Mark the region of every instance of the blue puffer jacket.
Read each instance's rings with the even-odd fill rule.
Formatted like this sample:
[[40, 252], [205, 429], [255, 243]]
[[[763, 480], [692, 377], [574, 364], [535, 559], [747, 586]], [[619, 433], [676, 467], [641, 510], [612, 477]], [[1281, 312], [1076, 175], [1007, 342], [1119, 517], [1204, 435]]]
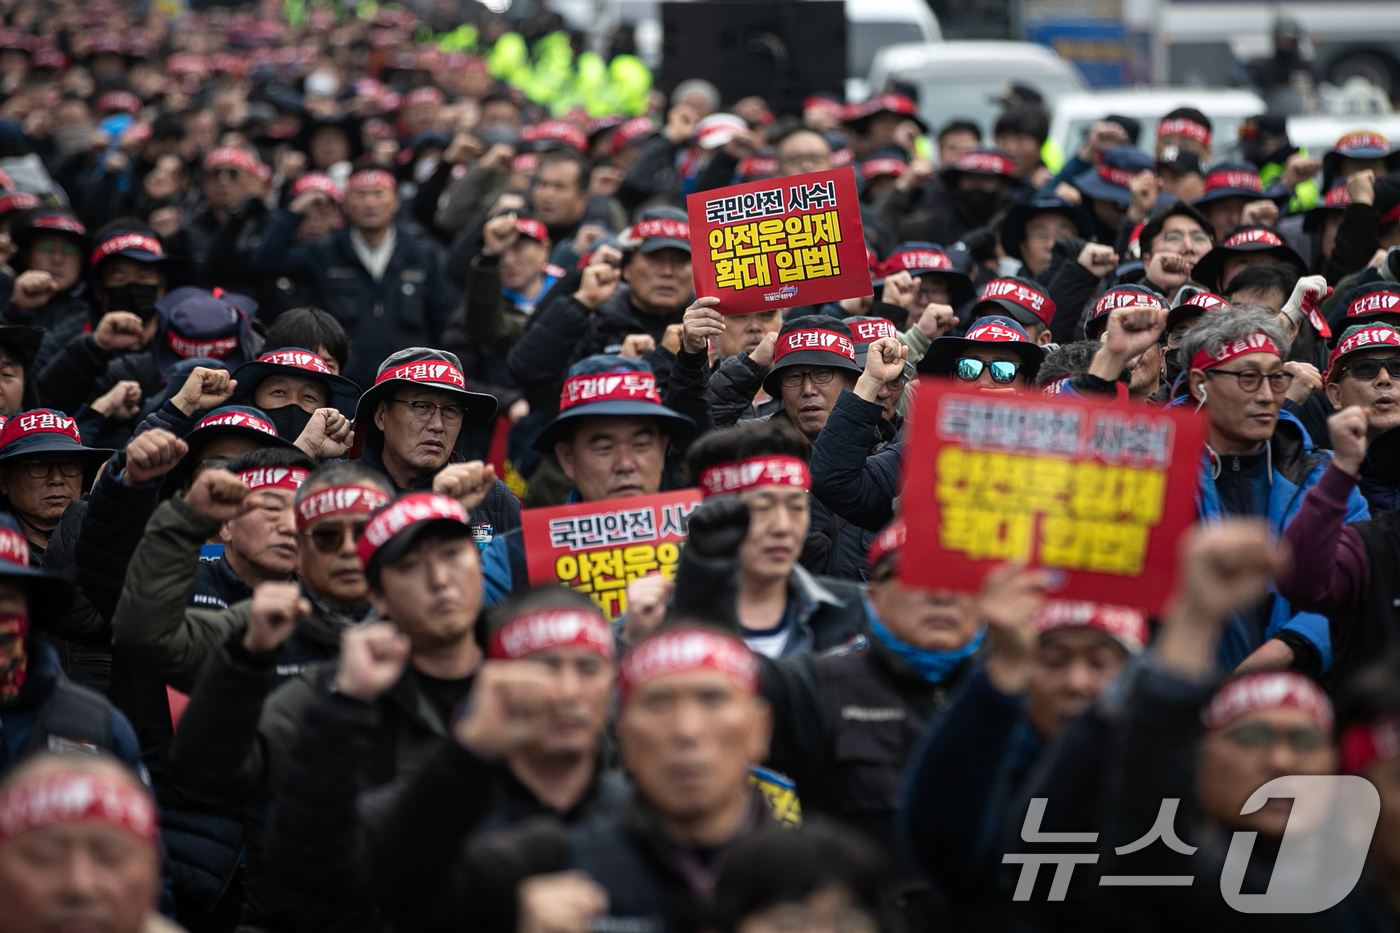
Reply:
[[[1282, 411], [1270, 444], [1272, 482], [1266, 516], [1275, 535], [1279, 535], [1300, 509], [1305, 493], [1318, 481], [1330, 460], [1331, 452], [1315, 450], [1301, 422], [1288, 411]], [[1267, 623], [1261, 632], [1245, 618], [1237, 617], [1225, 631], [1219, 650], [1219, 661], [1223, 670], [1231, 670], [1271, 637], [1280, 637], [1297, 651], [1316, 649], [1320, 665], [1313, 674], [1325, 673], [1331, 666], [1332, 654], [1327, 618], [1314, 613], [1295, 612], [1286, 600], [1274, 593]], [[1212, 457], [1208, 451], [1203, 454], [1198, 489], [1198, 513], [1204, 521], [1218, 521], [1225, 515], [1214, 481]], [[1368, 505], [1359, 490], [1352, 489], [1345, 521], [1349, 523], [1369, 518]]]

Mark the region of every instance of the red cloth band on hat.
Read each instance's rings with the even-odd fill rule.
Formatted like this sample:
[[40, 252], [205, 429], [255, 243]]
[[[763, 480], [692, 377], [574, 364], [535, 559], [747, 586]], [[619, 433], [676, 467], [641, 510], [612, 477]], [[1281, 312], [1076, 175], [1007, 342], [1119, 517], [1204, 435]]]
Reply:
[[834, 99], [820, 95], [809, 95], [803, 102], [802, 106], [803, 110], [813, 109], [840, 117], [845, 110], [844, 105]]
[[81, 235], [85, 235], [87, 231], [84, 225], [74, 217], [61, 214], [52, 214], [34, 218], [28, 223], [29, 228], [61, 231]]
[[404, 364], [382, 373], [375, 380], [375, 386], [391, 380], [402, 380], [414, 382], [449, 384], [465, 390], [465, 378], [459, 369], [447, 362], [428, 360], [419, 362]]
[[1219, 689], [1202, 713], [1202, 722], [1207, 729], [1216, 729], [1229, 723], [1243, 715], [1253, 711], [1290, 707], [1302, 710], [1324, 731], [1330, 731], [1333, 723], [1332, 704], [1318, 685], [1309, 678], [1291, 671], [1272, 670], [1248, 673], [1232, 679]]
[[868, 550], [867, 561], [868, 568], [872, 569], [888, 557], [899, 557], [907, 539], [907, 526], [903, 518], [897, 518], [885, 527], [875, 538], [871, 543]]
[[252, 175], [257, 175], [259, 160], [245, 150], [237, 147], [227, 146], [217, 148], [211, 151], [206, 157], [203, 164], [204, 171], [208, 172], [223, 166], [233, 166]]
[[1102, 631], [1121, 643], [1126, 649], [1135, 654], [1142, 651], [1148, 641], [1148, 627], [1146, 615], [1139, 610], [1124, 606], [1103, 604], [1090, 601], [1048, 600], [1034, 621], [1039, 634], [1065, 628], [1089, 628]]
[[951, 272], [955, 271], [952, 261], [945, 253], [926, 249], [911, 249], [894, 252], [885, 263], [885, 273], [902, 270], [915, 273], [922, 272], [944, 271]]
[[27, 192], [13, 192], [0, 197], [0, 214], [8, 213], [13, 211], [28, 210], [38, 206], [41, 201], [37, 196]]
[[658, 678], [677, 673], [708, 670], [723, 674], [747, 694], [756, 695], [759, 685], [759, 662], [751, 650], [739, 639], [702, 629], [677, 629], [660, 633], [638, 644], [623, 657], [618, 669], [619, 699], [624, 705], [635, 690]]
[[171, 329], [167, 329], [166, 342], [169, 349], [177, 355], [185, 359], [202, 358], [218, 359], [227, 355], [239, 346], [239, 336], [232, 336], [204, 341], [194, 341], [180, 336]]
[[983, 292], [981, 300], [998, 299], [1007, 300], [1033, 314], [1048, 326], [1053, 318], [1056, 308], [1055, 303], [1046, 295], [1017, 282], [1006, 279], [996, 279], [988, 283]]
[[515, 157], [512, 161], [511, 166], [511, 171], [529, 173], [534, 171], [538, 166], [538, 155], [534, 153], [525, 153]]
[[133, 115], [141, 110], [141, 101], [135, 94], [125, 91], [108, 91], [97, 97], [96, 106], [98, 110], [117, 111], [123, 111]]
[[0, 842], [12, 839], [32, 831], [56, 825], [76, 823], [98, 823], [124, 830], [151, 845], [156, 844], [158, 824], [155, 805], [149, 794], [114, 776], [93, 773], [72, 772], [55, 774], [41, 774], [16, 783], [0, 793]]
[[893, 323], [886, 319], [848, 322], [854, 339], [857, 344], [867, 344], [883, 337], [890, 337], [898, 339], [898, 332]]
[[1257, 332], [1224, 345], [1217, 354], [1213, 355], [1203, 348], [1194, 355], [1190, 363], [1189, 369], [1209, 370], [1223, 365], [1237, 358], [1257, 353], [1267, 353], [1281, 357], [1282, 355], [1269, 336], [1261, 332]]
[[742, 160], [739, 165], [739, 175], [744, 178], [763, 178], [775, 176], [778, 167], [776, 157], [749, 157]]
[[1197, 307], [1207, 311], [1224, 310], [1233, 310], [1233, 306], [1226, 300], [1212, 293], [1200, 292], [1187, 299], [1182, 305]]
[[1360, 329], [1344, 338], [1330, 354], [1327, 365], [1329, 382], [1338, 363], [1343, 356], [1359, 350], [1390, 346], [1391, 347], [1400, 347], [1400, 334], [1395, 328], [1383, 325], [1377, 325]]
[[1377, 133], [1365, 132], [1358, 132], [1345, 135], [1338, 140], [1334, 148], [1343, 154], [1354, 150], [1371, 148], [1389, 151], [1390, 147], [1387, 138]]
[[241, 412], [228, 412], [207, 416], [196, 425], [194, 430], [223, 426], [249, 428], [276, 437], [278, 436], [276, 429], [271, 423]]
[[780, 336], [776, 342], [775, 362], [780, 361], [789, 353], [807, 350], [818, 350], [832, 353], [846, 358], [852, 362], [857, 361], [853, 341], [846, 336], [834, 331], [817, 328], [794, 330]]
[[402, 105], [406, 107], [421, 104], [441, 105], [446, 101], [443, 93], [435, 87], [426, 86], [415, 89], [407, 93], [402, 100]]
[[1380, 218], [1378, 226], [1383, 226], [1395, 221], [1400, 220], [1400, 204], [1398, 204]]
[[30, 567], [30, 553], [28, 541], [22, 534], [7, 528], [0, 528], [0, 560], [21, 565], [25, 567]]
[[960, 155], [954, 163], [954, 167], [957, 171], [987, 173], [1014, 177], [1014, 165], [1008, 157], [995, 152], [971, 151]]
[[14, 441], [26, 436], [39, 433], [58, 433], [68, 436], [80, 445], [81, 440], [75, 420], [55, 412], [41, 409], [16, 415], [10, 418], [0, 432], [0, 450]]
[[655, 126], [649, 118], [643, 117], [635, 117], [619, 125], [615, 130], [609, 141], [609, 150], [611, 155], [615, 155], [629, 144], [655, 131]]
[[1127, 189], [1138, 173], [1129, 170], [1116, 168], [1101, 162], [1097, 167], [1097, 173], [1104, 180], [1113, 185]]
[[127, 233], [110, 237], [100, 243], [94, 251], [90, 259], [90, 265], [94, 265], [110, 255], [130, 249], [140, 249], [151, 253], [158, 257], [164, 257], [163, 248], [157, 239], [148, 235], [136, 233]]
[[1383, 312], [1400, 313], [1400, 292], [1386, 291], [1379, 291], [1363, 295], [1355, 299], [1348, 305], [1346, 316], [1351, 317], [1372, 313]]
[[638, 401], [658, 405], [663, 405], [654, 374], [642, 372], [612, 372], [577, 376], [566, 379], [561, 392], [559, 408], [562, 412], [579, 405], [610, 401]]
[[1157, 137], [1160, 141], [1163, 136], [1176, 135], [1186, 136], [1195, 140], [1207, 147], [1211, 145], [1211, 134], [1209, 129], [1197, 122], [1184, 118], [1176, 118], [1159, 122], [1157, 129]]
[[1091, 318], [1096, 318], [1119, 308], [1135, 306], [1152, 306], [1161, 309], [1165, 309], [1165, 303], [1154, 296], [1124, 289], [1109, 289], [1095, 304]]
[[443, 519], [456, 521], [465, 524], [469, 522], [469, 516], [465, 508], [455, 499], [436, 493], [417, 493], [402, 497], [374, 514], [359, 541], [357, 548], [362, 564], [367, 566], [376, 551], [393, 537], [410, 526], [421, 522]]
[[241, 472], [236, 475], [250, 491], [277, 489], [286, 490], [294, 492], [300, 488], [309, 474], [307, 470], [301, 468], [280, 466], [270, 466], [257, 468]]
[[587, 149], [587, 138], [583, 131], [572, 124], [562, 120], [549, 120], [541, 123], [535, 127], [533, 135], [535, 140], [542, 140], [563, 142], [582, 152]]
[[699, 479], [699, 485], [705, 497], [736, 493], [758, 487], [776, 485], [811, 490], [811, 475], [807, 464], [798, 458], [789, 456], [766, 456], [719, 464], [709, 467], [703, 471]]
[[328, 375], [332, 374], [327, 365], [321, 357], [308, 351], [294, 350], [279, 350], [265, 354], [257, 359], [256, 362], [294, 368]]
[[351, 175], [346, 184], [346, 192], [369, 188], [380, 188], [392, 191], [397, 190], [397, 184], [392, 174], [382, 169], [363, 169]]
[[1339, 743], [1340, 773], [1360, 775], [1375, 762], [1379, 760], [1389, 761], [1400, 757], [1400, 720], [1393, 716], [1386, 716], [1374, 722], [1354, 722], [1343, 731]]
[[1270, 246], [1284, 246], [1283, 241], [1271, 231], [1266, 229], [1254, 229], [1240, 232], [1232, 236], [1223, 243], [1224, 248], [1235, 247], [1250, 243], [1264, 243]]
[[339, 485], [321, 489], [307, 495], [297, 505], [297, 526], [299, 531], [324, 518], [346, 515], [369, 514], [391, 501], [391, 497], [379, 489], [357, 485]]
[[501, 627], [492, 635], [489, 642], [488, 657], [494, 660], [514, 660], [528, 657], [542, 651], [566, 648], [578, 648], [592, 652], [609, 661], [614, 658], [614, 641], [611, 629], [598, 613], [569, 609], [554, 609], [530, 613], [512, 620]]
[[862, 178], [868, 181], [876, 177], [888, 175], [898, 177], [903, 175], [907, 169], [906, 163], [902, 160], [895, 158], [877, 158], [860, 163], [859, 167]]
[[322, 191], [332, 198], [336, 203], [342, 203], [343, 195], [339, 188], [329, 176], [318, 172], [307, 172], [296, 179], [289, 192], [292, 199], [312, 190]]
[[542, 242], [546, 241], [549, 237], [547, 228], [542, 222], [533, 218], [518, 217], [516, 221], [516, 228], [519, 233], [529, 238]]
[[1344, 207], [1352, 203], [1350, 196], [1344, 183], [1335, 185], [1326, 193], [1323, 202], [1323, 207]]
[[652, 219], [638, 222], [631, 229], [625, 239], [639, 241], [650, 238], [659, 237], [689, 240], [690, 232], [688, 223], [667, 219]]
[[1206, 193], [1223, 188], [1243, 188], [1258, 192], [1262, 192], [1262, 184], [1259, 176], [1254, 173], [1237, 170], [1219, 170], [1210, 172], [1206, 177], [1204, 183], [1204, 189]]
[[966, 339], [985, 342], [1028, 342], [1026, 337], [1016, 331], [996, 323], [976, 324], [966, 333]]

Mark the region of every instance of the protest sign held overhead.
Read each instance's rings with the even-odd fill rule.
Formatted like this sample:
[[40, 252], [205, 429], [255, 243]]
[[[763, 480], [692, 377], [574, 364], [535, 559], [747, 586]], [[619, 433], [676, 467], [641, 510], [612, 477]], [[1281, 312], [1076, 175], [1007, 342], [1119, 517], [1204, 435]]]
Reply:
[[590, 596], [609, 621], [626, 612], [626, 585], [633, 580], [655, 573], [674, 580], [682, 546], [686, 538], [689, 515], [701, 502], [700, 490], [686, 489], [647, 496], [523, 510], [522, 529], [530, 584], [559, 584]]
[[696, 296], [721, 298], [717, 310], [725, 314], [741, 314], [871, 295], [872, 291], [853, 169], [843, 168], [704, 191], [687, 197]]
[[905, 479], [904, 509], [910, 549], [926, 558], [901, 564], [905, 581], [913, 585], [952, 590], [975, 588], [988, 566], [1007, 560], [1067, 571], [1055, 598], [1093, 600], [1159, 612], [1172, 588], [1178, 537], [1195, 518], [1194, 497], [1202, 438], [1202, 423], [1188, 412], [1155, 410], [1073, 398], [968, 393], [942, 381], [929, 380], [919, 386]]

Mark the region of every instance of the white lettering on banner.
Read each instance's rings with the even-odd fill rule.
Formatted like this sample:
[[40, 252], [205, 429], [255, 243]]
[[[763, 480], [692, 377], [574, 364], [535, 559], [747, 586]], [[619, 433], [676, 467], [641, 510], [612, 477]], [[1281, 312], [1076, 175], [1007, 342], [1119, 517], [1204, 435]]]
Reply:
[[655, 512], [651, 507], [632, 510], [620, 510], [551, 521], [549, 527], [551, 547], [568, 547], [572, 552], [607, 545], [622, 545], [658, 539]]
[[705, 202], [706, 221], [710, 223], [723, 224], [746, 220], [760, 219], [783, 214], [836, 207], [837, 201], [834, 179], [822, 182], [792, 185], [787, 189], [786, 203], [783, 189], [779, 187], [713, 199]]

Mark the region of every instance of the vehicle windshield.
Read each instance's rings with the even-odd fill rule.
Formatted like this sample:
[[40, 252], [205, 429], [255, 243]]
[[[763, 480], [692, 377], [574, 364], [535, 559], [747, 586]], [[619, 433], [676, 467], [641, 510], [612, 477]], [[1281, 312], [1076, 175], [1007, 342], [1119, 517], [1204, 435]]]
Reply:
[[882, 47], [897, 43], [921, 42], [925, 39], [917, 23], [909, 22], [849, 22], [848, 27], [848, 76], [862, 78], [868, 75], [875, 56]]

